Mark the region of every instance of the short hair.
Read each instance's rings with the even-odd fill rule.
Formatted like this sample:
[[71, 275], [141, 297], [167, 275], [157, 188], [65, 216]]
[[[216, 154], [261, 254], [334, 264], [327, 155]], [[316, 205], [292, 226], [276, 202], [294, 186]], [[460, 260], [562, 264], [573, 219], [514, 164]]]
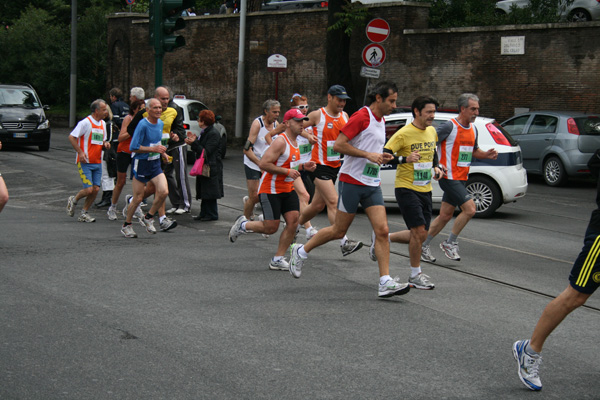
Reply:
[[92, 115], [96, 110], [100, 108], [101, 104], [106, 104], [106, 102], [102, 99], [97, 99], [93, 101], [90, 106], [91, 111]]
[[411, 106], [411, 109], [413, 117], [417, 117], [414, 110], [416, 109], [420, 112], [423, 112], [422, 111], [427, 104], [434, 104], [435, 108], [439, 107], [439, 104], [437, 100], [430, 96], [424, 95], [416, 98], [413, 102]]
[[291, 106], [293, 107], [297, 106], [302, 102], [307, 102], [307, 98], [304, 96], [297, 94], [296, 94], [292, 97], [291, 102]]
[[115, 87], [116, 88], [112, 88], [109, 92], [109, 95], [112, 96], [116, 97], [117, 99], [121, 99], [123, 96], [123, 94], [121, 90], [120, 89]]
[[133, 87], [130, 91], [130, 96], [136, 97], [139, 100], [144, 100], [145, 98], [145, 93], [143, 88], [139, 87]]
[[267, 99], [263, 104], [263, 112], [265, 113], [270, 110], [274, 107], [280, 107], [280, 102], [276, 100], [272, 99]]
[[215, 122], [215, 117], [214, 113], [210, 110], [202, 110], [199, 114], [199, 115], [198, 119], [206, 125], [208, 126], [214, 124]]
[[145, 104], [145, 101], [143, 100], [138, 99], [138, 100], [133, 101], [130, 106], [129, 113], [129, 114], [133, 116], [134, 115], [134, 111], [135, 109], [140, 107]]
[[380, 95], [384, 100], [391, 94], [399, 92], [395, 83], [388, 81], [381, 81], [374, 85], [369, 88], [367, 94], [367, 104], [371, 104], [376, 102], [376, 95]]
[[459, 96], [458, 101], [458, 108], [459, 114], [461, 110], [461, 106], [467, 108], [468, 106], [469, 100], [476, 101], [474, 102], [479, 102], [479, 98], [475, 94], [469, 93], [464, 93]]

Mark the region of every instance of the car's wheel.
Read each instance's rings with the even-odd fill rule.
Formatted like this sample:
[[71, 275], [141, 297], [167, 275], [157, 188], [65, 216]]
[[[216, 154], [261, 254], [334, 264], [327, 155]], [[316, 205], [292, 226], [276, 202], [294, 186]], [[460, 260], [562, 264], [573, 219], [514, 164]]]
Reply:
[[582, 9], [578, 9], [574, 10], [569, 14], [568, 21], [573, 22], [584, 22], [591, 21], [591, 16], [586, 10]]
[[227, 145], [227, 136], [225, 133], [221, 138], [221, 158], [224, 159], [226, 155]]
[[563, 164], [558, 157], [552, 156], [545, 161], [543, 169], [543, 173], [544, 179], [547, 185], [552, 186], [561, 186], [565, 184], [568, 178], [564, 168]]
[[50, 145], [50, 143], [48, 142], [43, 144], [38, 146], [38, 147], [40, 151], [49, 151]]
[[485, 218], [489, 217], [502, 205], [502, 197], [500, 189], [494, 181], [488, 177], [476, 175], [468, 179], [466, 188], [476, 205], [476, 217]]

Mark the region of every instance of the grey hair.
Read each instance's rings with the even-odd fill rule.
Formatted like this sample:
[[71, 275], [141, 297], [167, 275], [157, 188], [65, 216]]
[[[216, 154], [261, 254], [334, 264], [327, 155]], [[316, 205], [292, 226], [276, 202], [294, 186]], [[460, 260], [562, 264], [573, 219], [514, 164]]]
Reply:
[[133, 87], [130, 91], [130, 96], [134, 96], [135, 97], [139, 100], [144, 100], [145, 98], [145, 93], [143, 88], [139, 87]]
[[263, 112], [267, 113], [266, 112], [271, 110], [271, 108], [276, 107], [280, 107], [280, 102], [276, 100], [272, 99], [267, 99], [263, 104]]
[[479, 98], [475, 94], [469, 93], [464, 93], [459, 96], [458, 101], [458, 110], [460, 113], [462, 107], [468, 108], [469, 99], [476, 102], [479, 102]]
[[101, 105], [102, 104], [106, 104], [106, 102], [102, 99], [97, 99], [92, 102], [90, 107], [92, 115], [97, 109], [99, 109]]

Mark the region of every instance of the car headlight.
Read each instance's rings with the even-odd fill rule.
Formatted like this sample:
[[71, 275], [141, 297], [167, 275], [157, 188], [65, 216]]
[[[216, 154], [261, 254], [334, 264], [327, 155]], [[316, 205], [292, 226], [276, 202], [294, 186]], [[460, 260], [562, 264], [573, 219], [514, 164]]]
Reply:
[[39, 125], [37, 129], [48, 129], [50, 125], [49, 122], [49, 120], [47, 120], [45, 121]]

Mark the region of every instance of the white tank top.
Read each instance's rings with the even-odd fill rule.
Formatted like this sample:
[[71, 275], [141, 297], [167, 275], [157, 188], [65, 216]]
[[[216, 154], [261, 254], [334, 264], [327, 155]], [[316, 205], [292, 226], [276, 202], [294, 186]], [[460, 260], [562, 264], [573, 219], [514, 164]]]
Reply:
[[[255, 119], [260, 123], [261, 127], [258, 133], [256, 142], [253, 147], [253, 151], [257, 158], [260, 160], [265, 152], [269, 146], [266, 141], [265, 136], [270, 130], [267, 129], [261, 115]], [[253, 170], [260, 171], [260, 168], [245, 155], [244, 156], [244, 164]], [[277, 127], [277, 121], [274, 121], [273, 128]]]
[[[379, 186], [381, 182], [380, 175], [380, 166], [372, 162], [365, 158], [345, 155], [340, 174], [344, 174], [348, 175], [367, 186]], [[385, 122], [383, 118], [378, 122], [369, 107], [364, 107], [369, 111], [370, 121], [368, 127], [348, 142], [355, 148], [368, 152], [382, 153], [385, 142]]]

